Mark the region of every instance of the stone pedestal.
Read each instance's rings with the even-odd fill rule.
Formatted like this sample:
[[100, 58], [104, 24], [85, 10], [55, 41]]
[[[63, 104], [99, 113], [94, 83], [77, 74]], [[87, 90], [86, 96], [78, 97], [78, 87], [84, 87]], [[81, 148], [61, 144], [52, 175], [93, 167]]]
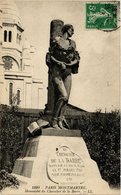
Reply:
[[22, 156], [21, 158], [17, 159], [13, 170], [13, 174], [20, 180], [21, 185], [18, 193], [15, 194], [20, 194], [21, 189], [21, 194], [25, 193], [30, 194], [39, 194], [44, 195], [48, 194], [55, 195], [59, 194], [60, 195], [94, 195], [103, 194], [107, 195], [110, 194], [110, 190], [108, 184], [102, 179], [98, 168], [96, 163], [91, 159], [84, 141], [79, 130], [58, 131], [55, 129], [49, 128], [42, 131], [40, 136], [28, 138], [25, 144]]

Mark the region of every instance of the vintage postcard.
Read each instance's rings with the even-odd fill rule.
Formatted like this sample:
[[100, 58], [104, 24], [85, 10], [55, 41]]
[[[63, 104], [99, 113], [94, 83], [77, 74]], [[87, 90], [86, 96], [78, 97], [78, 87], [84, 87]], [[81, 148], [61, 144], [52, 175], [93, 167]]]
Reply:
[[120, 89], [119, 74], [120, 60], [120, 2], [108, 0], [92, 0], [88, 1], [84, 0], [56, 0], [0, 0], [0, 166], [0, 193], [3, 195], [112, 195], [119, 195], [120, 189], [120, 117]]

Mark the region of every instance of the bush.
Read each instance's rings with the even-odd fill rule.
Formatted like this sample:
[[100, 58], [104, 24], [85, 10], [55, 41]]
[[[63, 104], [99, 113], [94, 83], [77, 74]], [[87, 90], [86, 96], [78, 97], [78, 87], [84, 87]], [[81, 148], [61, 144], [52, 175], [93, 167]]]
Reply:
[[113, 111], [110, 113], [101, 113], [101, 111], [97, 111], [96, 113], [89, 114], [85, 114], [80, 117], [80, 128], [82, 133], [82, 137], [83, 137], [87, 145], [90, 154], [92, 159], [94, 159], [97, 163], [103, 179], [104, 179], [108, 182], [110, 186], [117, 187], [119, 187], [120, 183], [120, 118], [119, 111]]
[[15, 161], [20, 155], [22, 149], [21, 136], [21, 122], [19, 116], [18, 118], [16, 114], [17, 110], [17, 107], [12, 106], [10, 107], [5, 105], [1, 105], [0, 118], [0, 149], [1, 157], [0, 162], [1, 166], [0, 169], [4, 169], [9, 172], [11, 172]]
[[4, 170], [1, 170], [0, 173], [0, 191], [1, 191], [7, 187], [13, 187], [18, 188], [19, 184], [19, 183], [15, 176], [13, 176]]

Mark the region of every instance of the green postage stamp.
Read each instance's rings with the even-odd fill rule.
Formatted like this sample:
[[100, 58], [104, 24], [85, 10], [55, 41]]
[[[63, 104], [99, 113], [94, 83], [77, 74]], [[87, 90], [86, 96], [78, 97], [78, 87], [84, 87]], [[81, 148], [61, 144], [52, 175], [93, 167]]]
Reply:
[[117, 4], [114, 2], [105, 2], [97, 3], [99, 2], [95, 2], [93, 3], [86, 3], [86, 28], [89, 29], [113, 29], [117, 28]]

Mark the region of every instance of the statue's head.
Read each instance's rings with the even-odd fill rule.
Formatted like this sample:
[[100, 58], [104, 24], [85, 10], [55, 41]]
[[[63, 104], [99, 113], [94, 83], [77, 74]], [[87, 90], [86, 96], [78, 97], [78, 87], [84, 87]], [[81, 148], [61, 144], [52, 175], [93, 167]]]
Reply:
[[72, 25], [70, 24], [65, 24], [62, 28], [62, 32], [63, 34], [68, 33], [69, 37], [71, 37], [74, 33], [74, 29]]

